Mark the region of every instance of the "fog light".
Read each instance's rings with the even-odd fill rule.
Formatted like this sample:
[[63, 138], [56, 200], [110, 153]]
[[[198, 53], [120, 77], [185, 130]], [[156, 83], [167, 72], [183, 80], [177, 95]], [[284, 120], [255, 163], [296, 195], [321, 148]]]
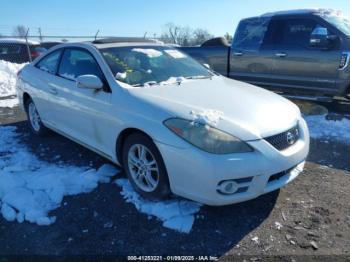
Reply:
[[228, 181], [223, 181], [218, 184], [218, 192], [222, 194], [233, 194], [237, 191], [238, 187], [238, 185], [235, 181], [231, 180], [226, 180]]

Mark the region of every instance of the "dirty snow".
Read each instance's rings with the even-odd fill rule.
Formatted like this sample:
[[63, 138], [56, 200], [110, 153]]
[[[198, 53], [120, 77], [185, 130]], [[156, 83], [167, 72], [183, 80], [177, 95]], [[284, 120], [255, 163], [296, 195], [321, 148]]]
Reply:
[[19, 223], [26, 221], [40, 225], [49, 225], [55, 222], [56, 218], [49, 215], [49, 212], [61, 206], [63, 197], [67, 195], [75, 195], [91, 191], [97, 187], [98, 183], [106, 183], [110, 181], [110, 177], [116, 174], [119, 171], [114, 167], [110, 165], [104, 165], [97, 170], [89, 168], [59, 165], [47, 163], [39, 160], [20, 143], [15, 127], [11, 126], [2, 126], [0, 129], [0, 199], [1, 213], [6, 220], [11, 221], [17, 220]]
[[118, 179], [116, 182], [122, 189], [121, 193], [126, 200], [126, 201], [131, 203], [141, 212], [149, 215], [154, 216], [163, 222], [163, 226], [183, 233], [188, 233], [191, 231], [195, 218], [195, 214], [200, 211], [201, 204], [187, 200], [181, 199], [175, 199], [157, 202], [144, 199], [132, 189], [132, 187], [127, 179]]
[[[0, 126], [0, 213], [7, 221], [16, 221], [20, 223], [26, 221], [40, 225], [49, 225], [55, 222], [56, 218], [49, 215], [49, 212], [60, 207], [64, 196], [73, 195], [90, 192], [98, 186], [98, 183], [109, 183], [111, 179], [118, 171], [114, 166], [105, 164], [97, 170], [86, 167], [81, 167], [53, 164], [40, 160], [25, 147], [19, 140], [19, 135], [16, 131], [16, 127], [12, 126]], [[127, 202], [133, 203], [139, 212], [158, 218], [163, 222], [163, 226], [177, 231], [186, 233], [190, 232], [195, 219], [194, 215], [199, 211], [201, 205], [191, 201], [180, 199], [169, 200], [161, 202], [150, 201], [142, 199], [132, 188], [126, 179], [119, 179], [115, 182], [122, 187], [121, 193]]]
[[215, 127], [220, 123], [218, 122], [222, 119], [223, 113], [223, 112], [216, 110], [209, 110], [195, 111], [193, 109], [190, 113], [191, 116], [193, 121], [206, 125], [209, 125]]
[[133, 48], [132, 51], [135, 52], [143, 53], [144, 54], [151, 58], [159, 57], [163, 55], [163, 53], [162, 52], [155, 49], [147, 48]]
[[[25, 63], [23, 64], [19, 64], [11, 63], [6, 61], [0, 60], [0, 103], [0, 107], [13, 107], [17, 105], [18, 103], [17, 99], [12, 96], [16, 96], [16, 89], [15, 89], [17, 73], [22, 67], [26, 65]], [[6, 98], [9, 97], [8, 99]]]
[[350, 119], [339, 116], [339, 119], [331, 120], [332, 119], [326, 119], [326, 116], [306, 116], [305, 119], [308, 125], [310, 132], [310, 137], [317, 139], [326, 139], [338, 141], [346, 143], [350, 143]]

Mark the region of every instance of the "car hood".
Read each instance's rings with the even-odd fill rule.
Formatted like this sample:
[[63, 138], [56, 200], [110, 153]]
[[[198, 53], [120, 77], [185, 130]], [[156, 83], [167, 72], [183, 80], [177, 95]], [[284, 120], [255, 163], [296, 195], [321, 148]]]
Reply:
[[217, 128], [236, 136], [241, 139], [246, 141], [259, 139], [283, 132], [296, 125], [300, 116], [300, 112], [297, 106], [288, 100], [278, 95], [258, 87], [241, 82], [222, 77], [214, 77], [211, 79], [191, 80], [185, 81], [180, 84], [173, 84], [162, 86], [155, 86], [144, 88], [135, 88], [129, 89], [130, 94], [162, 110], [169, 112], [170, 117], [178, 117], [188, 119], [193, 119], [193, 114], [199, 114], [210, 111], [217, 111], [221, 112], [221, 116], [216, 125]]

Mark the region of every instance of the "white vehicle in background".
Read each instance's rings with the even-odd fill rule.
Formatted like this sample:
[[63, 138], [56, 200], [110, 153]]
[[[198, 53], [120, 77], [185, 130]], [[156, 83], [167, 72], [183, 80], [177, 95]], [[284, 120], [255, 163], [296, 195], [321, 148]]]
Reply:
[[19, 74], [17, 87], [21, 106], [27, 113], [31, 130], [36, 134], [43, 135], [51, 129], [83, 145], [123, 167], [134, 189], [146, 198], [166, 198], [171, 193], [209, 205], [224, 205], [248, 200], [282, 187], [297, 177], [302, 170], [309, 148], [309, 136], [308, 129], [296, 105], [278, 95], [254, 86], [219, 76], [181, 52], [169, 46], [142, 39], [121, 39], [100, 40], [90, 43], [63, 44], [54, 47], [46, 54], [25, 67]]

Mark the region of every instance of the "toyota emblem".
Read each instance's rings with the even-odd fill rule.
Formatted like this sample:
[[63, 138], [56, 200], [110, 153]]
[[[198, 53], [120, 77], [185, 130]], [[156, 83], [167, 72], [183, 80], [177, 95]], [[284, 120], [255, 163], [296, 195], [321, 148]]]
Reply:
[[287, 135], [287, 141], [289, 145], [293, 145], [295, 143], [296, 139], [295, 135], [291, 132], [288, 132]]

